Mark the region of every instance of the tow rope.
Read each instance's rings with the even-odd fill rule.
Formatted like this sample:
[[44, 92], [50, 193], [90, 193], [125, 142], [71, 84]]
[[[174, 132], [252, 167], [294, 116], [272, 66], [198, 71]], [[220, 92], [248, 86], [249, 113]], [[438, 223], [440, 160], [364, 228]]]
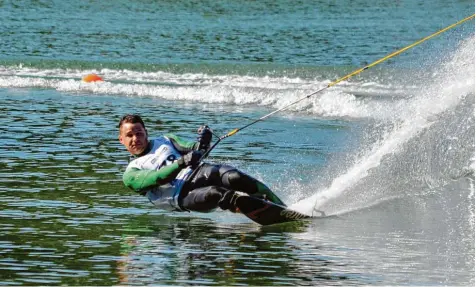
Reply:
[[359, 74], [364, 71], [383, 62], [400, 54], [436, 36], [461, 24], [474, 18], [475, 14], [472, 15], [457, 22], [426, 37], [425, 37], [418, 41], [386, 56], [364, 67], [356, 70], [330, 83], [326, 86], [303, 97], [283, 107], [278, 109], [255, 120], [239, 128], [236, 128], [228, 133], [220, 137], [207, 151], [201, 158], [201, 160], [205, 159], [214, 148], [224, 139], [234, 135], [240, 131], [248, 127], [266, 119], [271, 116], [281, 111], [285, 110], [294, 105], [335, 85], [354, 76]]

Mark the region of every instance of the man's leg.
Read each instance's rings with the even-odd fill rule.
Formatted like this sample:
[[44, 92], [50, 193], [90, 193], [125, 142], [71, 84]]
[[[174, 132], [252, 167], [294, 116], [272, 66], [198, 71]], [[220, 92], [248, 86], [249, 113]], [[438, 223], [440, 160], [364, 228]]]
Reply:
[[221, 181], [224, 187], [232, 190], [241, 191], [247, 193], [251, 195], [257, 195], [264, 196], [268, 200], [274, 203], [281, 205], [286, 206], [265, 184], [250, 176], [236, 169], [229, 166], [221, 166], [219, 170]]
[[218, 204], [224, 193], [228, 191], [228, 190], [222, 187], [212, 186], [206, 186], [208, 187], [203, 187], [192, 190], [182, 199], [182, 207], [187, 210], [201, 212], [210, 212], [217, 208]]
[[229, 190], [240, 191], [253, 195], [263, 196], [271, 202], [285, 206], [285, 205], [265, 184], [242, 172], [231, 166], [225, 165], [214, 165], [205, 163], [200, 168], [196, 175], [186, 184], [187, 188], [194, 189], [210, 186], [220, 186]]

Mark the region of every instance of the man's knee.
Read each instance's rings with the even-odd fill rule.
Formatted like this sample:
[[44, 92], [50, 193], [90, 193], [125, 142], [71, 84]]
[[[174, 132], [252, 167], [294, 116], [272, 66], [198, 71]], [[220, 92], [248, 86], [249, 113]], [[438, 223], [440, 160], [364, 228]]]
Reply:
[[256, 180], [245, 174], [235, 169], [236, 170], [230, 170], [226, 172], [222, 175], [222, 181], [225, 186], [231, 189], [245, 192], [249, 194], [257, 193], [258, 188], [256, 182]]

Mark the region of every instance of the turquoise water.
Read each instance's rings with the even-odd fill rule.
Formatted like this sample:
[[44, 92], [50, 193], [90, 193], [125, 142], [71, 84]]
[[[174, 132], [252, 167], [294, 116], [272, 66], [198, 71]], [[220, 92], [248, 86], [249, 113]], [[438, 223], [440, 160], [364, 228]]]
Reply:
[[[302, 1], [292, 4], [287, 1], [161, 1], [157, 2], [141, 1], [97, 1], [72, 3], [32, 1], [28, 4], [2, 3], [0, 15], [2, 19], [2, 47], [0, 51], [3, 57], [23, 60], [31, 58], [84, 61], [88, 60], [154, 64], [161, 63], [182, 63], [199, 64], [203, 62], [211, 63], [224, 61], [237, 64], [263, 62], [289, 65], [338, 66], [360, 65], [411, 43], [473, 13], [474, 1], [375, 1], [371, 4], [365, 1]], [[429, 45], [449, 45], [441, 40]]]
[[[266, 182], [282, 199], [296, 210], [311, 214], [316, 207], [332, 217], [261, 228], [243, 216], [220, 211], [208, 214], [163, 212], [125, 188], [120, 180], [129, 156], [117, 140], [117, 122], [124, 113], [142, 113], [151, 135], [173, 132], [193, 140], [197, 126], [208, 124], [220, 136], [298, 99], [357, 69], [474, 13], [474, 1], [198, 1], [96, 1], [69, 3], [61, 1], [0, 2], [0, 184], [0, 285], [356, 285], [474, 285], [474, 19], [369, 70], [242, 131], [219, 144], [208, 160], [231, 164]], [[104, 77], [105, 83], [83, 83], [80, 78], [94, 72]]]

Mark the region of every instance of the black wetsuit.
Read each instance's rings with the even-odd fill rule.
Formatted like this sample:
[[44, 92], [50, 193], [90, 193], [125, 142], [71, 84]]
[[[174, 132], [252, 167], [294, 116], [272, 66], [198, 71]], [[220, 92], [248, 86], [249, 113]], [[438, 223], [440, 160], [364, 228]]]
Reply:
[[229, 209], [229, 195], [235, 191], [239, 191], [265, 198], [277, 204], [285, 205], [267, 186], [250, 176], [228, 165], [202, 163], [194, 169], [187, 167], [180, 166], [177, 161], [181, 156], [198, 149], [199, 145], [195, 142], [185, 141], [174, 135], [170, 134], [150, 141], [146, 150], [142, 155], [133, 158], [129, 164], [123, 176], [124, 185], [141, 194], [146, 195], [153, 204], [160, 208], [168, 210], [210, 212], [219, 206], [223, 209]]

